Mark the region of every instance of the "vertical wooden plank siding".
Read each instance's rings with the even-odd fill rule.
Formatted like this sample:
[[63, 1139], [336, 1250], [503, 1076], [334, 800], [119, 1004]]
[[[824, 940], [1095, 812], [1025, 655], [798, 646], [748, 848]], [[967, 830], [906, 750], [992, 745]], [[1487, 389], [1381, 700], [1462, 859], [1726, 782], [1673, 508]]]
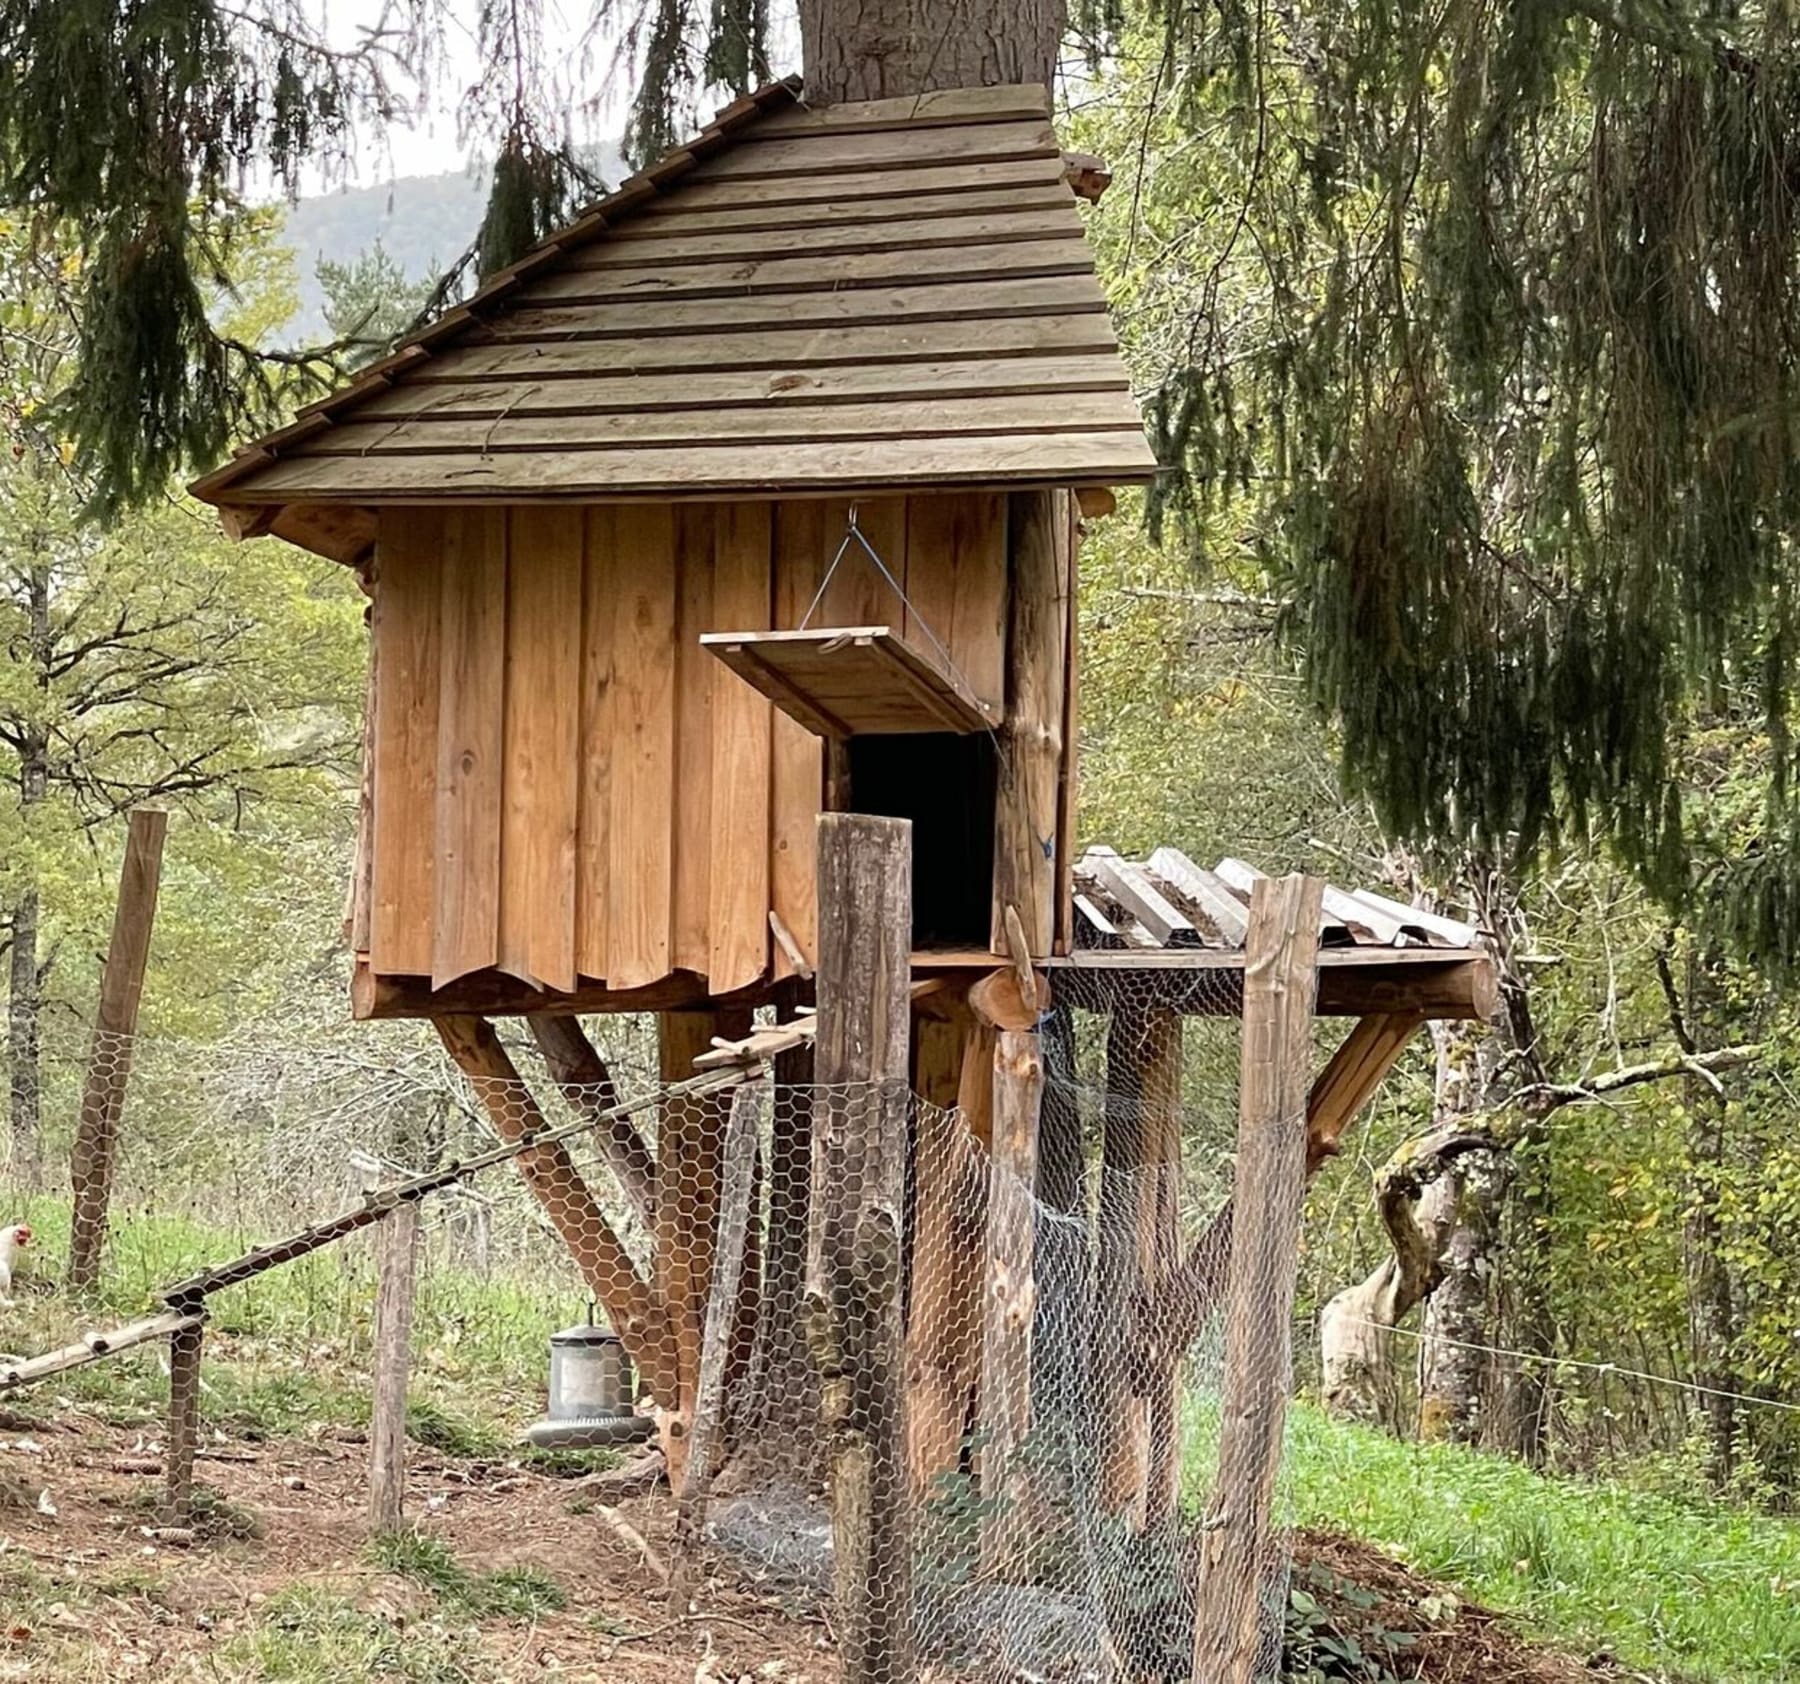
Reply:
[[990, 492], [924, 494], [909, 500], [905, 584], [909, 606], [902, 630], [908, 641], [941, 665], [946, 656], [977, 698], [998, 708], [1004, 708], [1007, 562], [1006, 496]]
[[[904, 603], [898, 592], [890, 585], [862, 545], [852, 540], [832, 576], [812, 623], [816, 626], [886, 625], [899, 630], [904, 620]], [[859, 529], [896, 581], [905, 582], [908, 500], [902, 496], [853, 500], [827, 499], [818, 506], [821, 579], [847, 534], [851, 507], [855, 507]]]
[[[754, 983], [768, 967], [771, 939], [767, 916], [770, 904], [771, 741], [774, 709], [767, 699], [705, 655], [702, 660], [717, 669], [714, 680], [710, 766], [704, 770], [711, 783], [711, 871], [706, 910], [708, 944], [703, 968], [716, 995]], [[772, 617], [771, 512], [768, 505], [748, 503], [719, 507], [714, 559], [713, 630], [767, 630]]]
[[622, 990], [662, 979], [670, 970], [670, 951], [675, 769], [675, 674], [671, 651], [677, 617], [673, 514], [669, 506], [626, 505], [617, 510], [616, 604], [612, 658], [612, 755], [608, 846], [607, 983]]
[[585, 513], [586, 561], [581, 625], [578, 802], [575, 903], [577, 968], [581, 975], [600, 981], [607, 979], [610, 852], [611, 771], [613, 754], [613, 656], [620, 568], [617, 507], [596, 507]]
[[583, 528], [581, 511], [533, 506], [512, 511], [508, 554], [504, 750], [505, 803], [502, 823], [499, 966], [511, 974], [565, 990], [575, 988], [575, 865], [578, 809]]
[[1064, 956], [1073, 946], [1073, 881], [1078, 821], [1079, 777], [1079, 565], [1081, 528], [1073, 494], [1067, 494], [1070, 503], [1068, 526], [1068, 581], [1065, 617], [1065, 648], [1064, 693], [1056, 842], [1057, 846], [1055, 906], [1053, 920], [1053, 952]]
[[713, 793], [711, 753], [715, 688], [739, 681], [699, 644], [700, 636], [718, 626], [713, 612], [716, 515], [724, 512], [710, 505], [685, 505], [674, 509], [676, 620], [672, 654], [674, 693], [672, 875], [670, 968], [706, 975], [708, 965]]
[[[785, 713], [777, 712], [772, 722], [770, 865], [770, 907], [809, 962], [817, 960], [816, 872], [816, 818], [821, 809], [824, 773], [824, 743]], [[823, 505], [815, 502], [790, 502], [775, 506], [773, 544], [775, 628], [798, 629], [818, 586], [822, 567]], [[778, 944], [774, 951], [774, 973], [778, 978], [794, 974], [794, 967]]]
[[373, 614], [374, 660], [378, 677], [374, 722], [373, 851], [370, 950], [372, 968], [383, 975], [424, 975], [432, 970], [431, 915], [434, 903], [434, 819], [439, 691], [439, 571], [442, 559], [444, 516], [441, 510], [398, 508], [381, 511], [378, 532], [379, 570]]
[[503, 769], [507, 511], [477, 507], [456, 512], [447, 523], [440, 584], [440, 668], [438, 753], [435, 810], [436, 883], [431, 972], [434, 988], [497, 962]]

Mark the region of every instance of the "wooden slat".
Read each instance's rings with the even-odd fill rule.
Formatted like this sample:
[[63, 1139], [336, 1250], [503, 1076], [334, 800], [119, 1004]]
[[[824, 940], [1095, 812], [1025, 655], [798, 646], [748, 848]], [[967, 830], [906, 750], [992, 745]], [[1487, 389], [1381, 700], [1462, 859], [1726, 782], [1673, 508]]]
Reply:
[[996, 710], [1005, 708], [1006, 586], [1006, 504], [1004, 494], [985, 492], [922, 494], [909, 500], [905, 582], [908, 606], [902, 628], [908, 641], [941, 662], [938, 643], [973, 695]]
[[[771, 941], [769, 928], [772, 710], [768, 701], [748, 686], [720, 680], [713, 690], [711, 845], [715, 865], [709, 887], [709, 949], [704, 969], [714, 993], [726, 993], [753, 983], [768, 969]], [[760, 629], [770, 622], [772, 606], [772, 512], [767, 504], [734, 504], [718, 507], [713, 611], [715, 624]]]
[[709, 180], [690, 174], [677, 193], [647, 205], [638, 217], [645, 221], [702, 208], [768, 206], [846, 199], [872, 203], [889, 198], [908, 198], [923, 194], [991, 192], [1063, 182], [1065, 167], [1060, 151], [1054, 155], [1007, 161], [987, 161], [975, 168], [954, 164], [918, 167], [900, 171], [877, 169], [831, 174], [811, 174], [764, 179]]
[[439, 693], [439, 588], [445, 521], [442, 510], [386, 510], [380, 518], [379, 577], [373, 615], [379, 688], [376, 697], [371, 964], [385, 974], [429, 974], [432, 960], [434, 825]]
[[888, 251], [849, 256], [800, 254], [644, 268], [560, 270], [539, 281], [530, 294], [534, 302], [621, 302], [675, 297], [694, 300], [888, 286], [929, 281], [943, 284], [1043, 276], [1092, 274], [1093, 255], [1075, 228], [1065, 234], [1011, 243], [972, 244], [945, 249]]
[[1032, 119], [923, 130], [904, 136], [888, 133], [858, 135], [825, 132], [773, 140], [758, 146], [740, 146], [700, 162], [686, 175], [686, 181], [716, 181], [847, 174], [864, 171], [905, 171], [933, 169], [946, 165], [1006, 162], [1061, 155], [1061, 148], [1048, 121]]
[[[635, 338], [656, 334], [713, 334], [722, 330], [781, 329], [812, 323], [851, 326], [878, 325], [900, 319], [947, 322], [1034, 315], [1061, 315], [1104, 311], [1105, 297], [1092, 273], [853, 288], [840, 292], [814, 290], [746, 297], [583, 303], [557, 297], [528, 303], [468, 335], [469, 345]], [[316, 434], [309, 443], [325, 442]]]
[[812, 108], [802, 103], [766, 114], [744, 132], [746, 142], [824, 132], [839, 134], [893, 130], [915, 131], [938, 126], [1048, 117], [1049, 105], [1048, 91], [1039, 84], [1012, 84], [993, 87], [945, 89], [881, 100], [852, 101]]
[[380, 421], [338, 428], [304, 455], [374, 457], [433, 454], [498, 454], [526, 450], [623, 450], [650, 444], [688, 445], [737, 438], [763, 445], [840, 438], [849, 441], [897, 440], [936, 436], [1038, 434], [1137, 426], [1139, 413], [1129, 394], [1104, 392], [1016, 398], [975, 398], [916, 403], [841, 404], [721, 413], [703, 408], [597, 420], [585, 415]]
[[498, 967], [557, 989], [572, 990], [576, 983], [576, 857], [580, 768], [580, 668], [583, 589], [583, 516], [577, 509], [527, 508], [511, 514], [508, 557], [505, 718], [505, 803], [502, 832]]
[[1046, 393], [1124, 392], [1128, 385], [1116, 359], [1089, 355], [805, 369], [764, 368], [730, 373], [691, 373], [678, 379], [647, 375], [485, 380], [399, 387], [372, 401], [360, 413], [370, 419], [428, 414], [446, 418], [546, 415], [573, 412], [595, 417], [645, 416], [700, 407], [723, 418], [747, 406], [755, 412], [755, 425], [765, 425], [787, 407], [854, 405], [875, 400], [898, 403], [966, 397], [1022, 397]]
[[903, 249], [920, 252], [963, 244], [1005, 244], [1023, 241], [1061, 241], [1079, 238], [1082, 227], [1071, 196], [1069, 202], [1048, 207], [1014, 206], [959, 218], [923, 218], [908, 222], [885, 222], [838, 227], [802, 224], [789, 236], [772, 239], [770, 230], [701, 229], [687, 236], [670, 231], [654, 241], [597, 242], [570, 255], [567, 269], [590, 272], [677, 268], [685, 262], [718, 262], [733, 258], [762, 259], [774, 248], [783, 248], [796, 259], [832, 254], [833, 258]]
[[655, 981], [670, 970], [674, 750], [674, 670], [669, 651], [676, 624], [673, 509], [665, 505], [646, 504], [619, 509], [615, 528], [616, 556], [611, 728], [613, 732], [609, 811], [606, 981], [615, 988], [633, 988]]
[[[861, 367], [880, 362], [930, 362], [1034, 356], [1117, 355], [1117, 342], [1105, 316], [1090, 314], [944, 323], [898, 322], [877, 326], [699, 332], [688, 338], [652, 337], [589, 345], [580, 343], [523, 347], [470, 345], [452, 348], [422, 369], [408, 384], [421, 385], [468, 379], [513, 378], [547, 379], [613, 375], [630, 370], [679, 374], [750, 370]], [[233, 501], [253, 500], [261, 475], [233, 487]]]
[[608, 934], [613, 726], [613, 672], [618, 598], [622, 568], [619, 550], [620, 507], [602, 507], [585, 510], [586, 566], [580, 665], [580, 755], [576, 873], [576, 957], [580, 974], [604, 981], [608, 959]]
[[1065, 612], [1065, 666], [1056, 845], [1056, 903], [1053, 924], [1053, 951], [1066, 954], [1073, 945], [1074, 883], [1079, 788], [1080, 646], [1079, 604], [1080, 600], [1079, 559], [1082, 523], [1072, 510], [1068, 528], [1070, 590]]
[[863, 226], [934, 219], [953, 224], [959, 219], [980, 217], [998, 210], [1044, 210], [1075, 206], [1074, 193], [1060, 177], [1047, 176], [1039, 183], [970, 191], [922, 193], [875, 199], [847, 195], [779, 204], [741, 204], [729, 201], [709, 206], [691, 204], [689, 193], [673, 196], [659, 214], [634, 217], [606, 235], [613, 244], [652, 244], [665, 237], [685, 237], [688, 233]]
[[[788, 714], [777, 711], [771, 722], [770, 907], [810, 966], [818, 954], [815, 878], [817, 816], [823, 803], [824, 743]], [[823, 504], [785, 501], [773, 510], [774, 625], [778, 628], [796, 628], [819, 584], [822, 566]], [[795, 965], [779, 943], [772, 952], [777, 977], [793, 976]]]
[[504, 771], [502, 710], [494, 704], [504, 684], [507, 510], [482, 508], [456, 512], [447, 519], [442, 567], [437, 771], [435, 795], [435, 906], [431, 971], [434, 988], [497, 962], [501, 834]]
[[381, 502], [415, 500], [422, 494], [473, 500], [666, 492], [768, 493], [849, 486], [877, 488], [1008, 482], [1040, 485], [1061, 482], [1125, 483], [1148, 479], [1155, 467], [1139, 430], [1123, 429], [1079, 433], [960, 436], [920, 440], [787, 443], [759, 451], [730, 446], [660, 447], [614, 451], [524, 451], [491, 456], [443, 455], [381, 458], [306, 457], [276, 463], [249, 490], [258, 498], [335, 496]]
[[710, 880], [712, 871], [713, 703], [717, 665], [700, 648], [700, 637], [718, 623], [714, 613], [714, 552], [717, 506], [701, 504], [674, 510], [677, 615], [672, 646], [666, 657], [674, 667], [673, 815], [670, 967], [705, 975], [710, 955]]

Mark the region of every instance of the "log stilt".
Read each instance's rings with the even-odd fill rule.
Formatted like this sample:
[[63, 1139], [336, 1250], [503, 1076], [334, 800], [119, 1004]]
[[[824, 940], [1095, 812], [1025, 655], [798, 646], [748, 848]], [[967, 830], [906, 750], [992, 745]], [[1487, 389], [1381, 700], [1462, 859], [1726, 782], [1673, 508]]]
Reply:
[[415, 1202], [398, 1205], [378, 1226], [378, 1281], [374, 1316], [373, 1383], [370, 1430], [369, 1525], [375, 1535], [397, 1532], [403, 1523], [406, 1458], [406, 1409], [420, 1211]]
[[170, 1394], [163, 1516], [166, 1525], [185, 1525], [192, 1515], [194, 1499], [194, 1465], [199, 1443], [203, 1324], [197, 1320], [178, 1329], [170, 1338], [169, 1357]]
[[1308, 1070], [1317, 982], [1318, 931], [1323, 885], [1316, 879], [1294, 876], [1255, 884], [1249, 918], [1232, 1248], [1227, 1289], [1225, 1361], [1217, 1474], [1201, 1535], [1193, 1674], [1223, 1684], [1250, 1684], [1261, 1644], [1265, 1591], [1276, 1553], [1270, 1516], [1290, 1383], [1292, 1322], [1307, 1149]]
[[[608, 1067], [573, 1015], [531, 1014], [526, 1020], [552, 1078], [569, 1101], [582, 1115], [594, 1115], [617, 1106], [618, 1095]], [[595, 1139], [633, 1213], [646, 1228], [653, 1223], [656, 1167], [654, 1158], [629, 1116], [611, 1117], [595, 1130]]]
[[904, 821], [828, 813], [819, 819], [819, 941], [814, 1158], [815, 1219], [808, 1275], [809, 1328], [820, 1372], [831, 1479], [837, 1631], [843, 1684], [907, 1684], [914, 1677], [910, 1541], [903, 1373], [902, 1259], [907, 1144], [911, 834]]

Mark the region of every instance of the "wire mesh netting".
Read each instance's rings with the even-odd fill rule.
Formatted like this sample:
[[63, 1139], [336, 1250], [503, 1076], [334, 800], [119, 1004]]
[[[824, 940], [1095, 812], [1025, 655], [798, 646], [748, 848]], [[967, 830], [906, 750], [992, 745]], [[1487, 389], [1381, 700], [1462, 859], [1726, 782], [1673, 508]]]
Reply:
[[[804, 1038], [765, 1065], [690, 1075], [718, 1020], [700, 1015], [659, 1047], [651, 1021], [611, 1021], [603, 1058], [573, 1019], [541, 1019], [499, 1035], [472, 1019], [445, 1030], [461, 1074], [431, 1036], [341, 1037], [283, 1050], [258, 1042], [181, 1049], [148, 1041], [46, 1066], [45, 1115], [76, 1115], [110, 1058], [132, 1062], [114, 1189], [107, 1290], [114, 1300], [208, 1296], [207, 1360], [291, 1378], [303, 1414], [320, 1371], [367, 1364], [378, 1225], [397, 1200], [421, 1210], [414, 1339], [423, 1402], [478, 1399], [517, 1431], [542, 1409], [545, 1337], [593, 1304], [620, 1341], [633, 1378], [609, 1406], [662, 1450], [676, 1502], [658, 1498], [633, 1520], [689, 1600], [722, 1580], [823, 1611], [840, 1646], [864, 1645], [870, 1677], [987, 1681], [1180, 1679], [1195, 1673], [1196, 1584], [1208, 1600], [1204, 1630], [1244, 1630], [1273, 1676], [1287, 1569], [1280, 1542], [1203, 1572], [1220, 1431], [1237, 1048], [1235, 976], [1183, 973], [1166, 992], [1082, 978], [1028, 1036], [983, 1029], [958, 1003], [918, 1020], [911, 1087], [815, 1084]], [[45, 1257], [65, 1254], [65, 1203], [27, 1198]], [[1032, 1094], [1039, 1123], [1028, 1140], [1009, 1135], [1009, 1084]], [[280, 1295], [232, 1257], [260, 1245], [287, 1271]], [[1269, 1305], [1270, 1336], [1286, 1352], [1286, 1306]], [[202, 1413], [228, 1407], [222, 1378], [204, 1389]]]

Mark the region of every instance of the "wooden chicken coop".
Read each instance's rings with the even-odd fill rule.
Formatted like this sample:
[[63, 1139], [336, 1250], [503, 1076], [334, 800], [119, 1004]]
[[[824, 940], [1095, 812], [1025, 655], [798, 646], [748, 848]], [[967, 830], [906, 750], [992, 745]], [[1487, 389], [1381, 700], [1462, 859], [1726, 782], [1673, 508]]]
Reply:
[[[1108, 1169], [1180, 1160], [1175, 1094], [1181, 1013], [1232, 1013], [1243, 998], [1245, 885], [1173, 855], [1139, 865], [1076, 847], [1076, 550], [1083, 514], [1154, 473], [1078, 210], [1104, 174], [1061, 150], [1042, 87], [993, 87], [813, 110], [784, 82], [751, 95], [341, 391], [195, 485], [240, 538], [272, 534], [355, 568], [371, 600], [372, 653], [359, 852], [350, 920], [358, 1017], [429, 1016], [478, 1083], [518, 1078], [485, 1019], [526, 1015], [558, 1081], [591, 1092], [604, 1070], [574, 1014], [657, 1011], [665, 1078], [686, 1076], [716, 1038], [747, 1035], [750, 1006], [802, 1000], [821, 953], [814, 852], [821, 813], [911, 820], [912, 1081], [1029, 1186], [1038, 1161], [1037, 1023], [1054, 975], [1082, 971], [1099, 992], [1152, 978], [1160, 1005], [1111, 1037], [1114, 1062], [1162, 1112], [1107, 1143]], [[666, 1419], [685, 1420], [697, 1395], [725, 1117], [668, 1113], [652, 1152], [629, 1128], [604, 1136], [609, 1164], [654, 1233], [659, 1263], [646, 1277], [589, 1200], [564, 1233]], [[971, 1423], [1029, 1411], [982, 1380], [978, 1296], [1003, 1262], [951, 1146], [918, 1163], [906, 1359], [914, 1488], [966, 1457]], [[1492, 968], [1443, 922], [1339, 896], [1319, 959], [1318, 1009], [1361, 1019], [1314, 1099], [1332, 1141], [1425, 1015], [1476, 1016], [1492, 1004]], [[1096, 1407], [1118, 1413], [1111, 1500], [1143, 1522], [1174, 1501], [1169, 1467], [1153, 1467], [1149, 1423], [1171, 1407], [1173, 1370], [1126, 1366], [1112, 1325]], [[763, 1314], [798, 1320], [778, 1286], [791, 1236], [770, 1214]], [[1161, 1242], [1131, 1240], [1123, 1268], [1156, 1267]], [[805, 1174], [805, 1143], [775, 1140], [771, 1153]], [[1120, 1317], [1146, 1298], [1121, 1274]], [[539, 1125], [494, 1108], [512, 1138]], [[552, 1165], [572, 1210], [580, 1177]]]

